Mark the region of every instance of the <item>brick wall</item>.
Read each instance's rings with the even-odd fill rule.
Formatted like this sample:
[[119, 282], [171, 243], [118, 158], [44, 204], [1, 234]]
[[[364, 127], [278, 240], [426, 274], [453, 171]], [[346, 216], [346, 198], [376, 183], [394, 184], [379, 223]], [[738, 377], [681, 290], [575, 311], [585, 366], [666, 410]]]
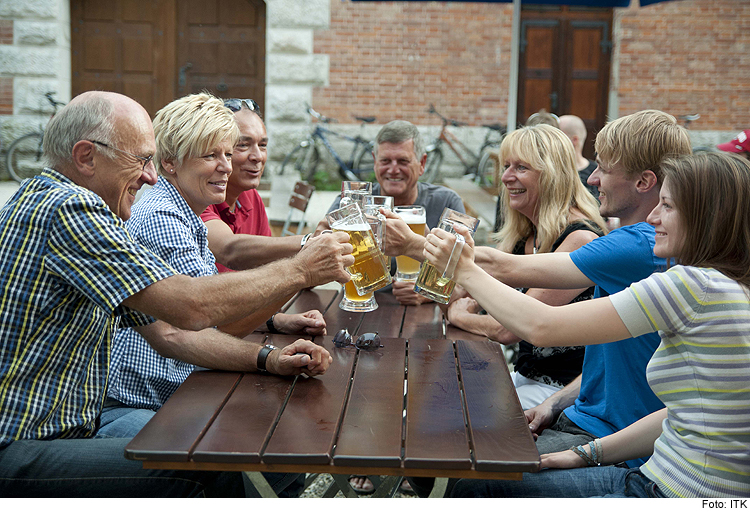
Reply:
[[395, 119], [406, 119], [416, 124], [437, 125], [439, 120], [425, 111], [431, 102], [445, 116], [466, 121], [473, 125], [498, 121], [506, 112], [508, 92], [507, 65], [510, 55], [512, 6], [501, 3], [381, 2], [356, 2], [331, 0], [331, 29], [315, 32], [314, 52], [330, 55], [330, 86], [313, 89], [313, 102], [317, 110], [342, 122], [354, 122], [350, 114], [377, 116], [380, 124]]
[[621, 48], [619, 94], [621, 116], [647, 107], [662, 109], [676, 115], [700, 113], [702, 118], [691, 125], [691, 129], [739, 130], [750, 126], [750, 5], [747, 0], [681, 0], [658, 4], [632, 11], [624, 10], [619, 13], [621, 25], [620, 44]]
[[[381, 123], [400, 117], [421, 125], [437, 125], [439, 121], [425, 112], [430, 101], [448, 117], [464, 120], [474, 125], [506, 119], [512, 7], [503, 3], [413, 2], [358, 2], [331, 0], [331, 29], [315, 31], [314, 52], [330, 55], [330, 84], [312, 91], [315, 109], [346, 123], [354, 122], [350, 114], [375, 114]], [[750, 125], [750, 9], [748, 0], [680, 0], [639, 8], [614, 10], [621, 30], [613, 36], [619, 52], [619, 86], [611, 85], [619, 101], [619, 116], [647, 108], [658, 108], [676, 115], [701, 112], [702, 118], [691, 126], [696, 130], [739, 130]]]

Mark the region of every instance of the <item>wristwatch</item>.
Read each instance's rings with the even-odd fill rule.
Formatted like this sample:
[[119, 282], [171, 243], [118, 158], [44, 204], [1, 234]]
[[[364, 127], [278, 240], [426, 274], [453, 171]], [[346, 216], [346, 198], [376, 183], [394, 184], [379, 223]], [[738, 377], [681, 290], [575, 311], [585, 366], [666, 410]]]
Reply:
[[300, 247], [300, 249], [304, 247], [307, 242], [312, 235], [312, 233], [306, 233], [301, 240]]
[[261, 349], [258, 354], [257, 359], [257, 370], [263, 372], [267, 372], [266, 365], [266, 361], [269, 354], [274, 350], [279, 349], [275, 346], [270, 344], [265, 344]]

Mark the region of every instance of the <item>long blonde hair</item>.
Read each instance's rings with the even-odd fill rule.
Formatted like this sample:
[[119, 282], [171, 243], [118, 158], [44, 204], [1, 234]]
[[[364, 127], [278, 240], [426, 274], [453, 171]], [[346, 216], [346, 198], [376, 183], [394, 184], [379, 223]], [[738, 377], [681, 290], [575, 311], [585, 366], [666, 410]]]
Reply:
[[[500, 148], [500, 167], [504, 166], [507, 159], [511, 157], [522, 160], [528, 166], [539, 173], [539, 189], [540, 193], [537, 204], [538, 222], [536, 229], [536, 236], [539, 252], [549, 252], [557, 238], [571, 221], [571, 210], [576, 207], [584, 217], [606, 232], [606, 225], [598, 210], [598, 203], [581, 182], [576, 167], [575, 154], [571, 140], [560, 129], [544, 124], [525, 127], [510, 133], [503, 141]], [[504, 225], [494, 237], [500, 244], [499, 249], [510, 253], [518, 242], [534, 234], [534, 226], [530, 219], [521, 213], [510, 208], [507, 188], [501, 183], [499, 197], [504, 205]]]

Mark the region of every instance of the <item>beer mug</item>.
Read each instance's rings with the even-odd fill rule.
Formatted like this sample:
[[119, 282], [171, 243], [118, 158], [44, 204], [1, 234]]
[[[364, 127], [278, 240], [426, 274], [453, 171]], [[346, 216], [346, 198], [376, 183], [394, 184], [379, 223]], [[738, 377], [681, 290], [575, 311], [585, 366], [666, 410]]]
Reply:
[[479, 223], [479, 219], [469, 216], [446, 207], [442, 213], [438, 228], [455, 234], [456, 238], [446, 269], [442, 272], [436, 269], [433, 265], [426, 261], [422, 262], [417, 280], [414, 287], [414, 291], [428, 298], [440, 303], [447, 304], [455, 287], [455, 283], [452, 279], [465, 242], [464, 237], [454, 231], [453, 225], [459, 223], [468, 228], [471, 234], [475, 233]]
[[[393, 197], [389, 196], [379, 196], [365, 195], [363, 199], [365, 215], [367, 221], [371, 228], [377, 244], [381, 251], [381, 257], [386, 268], [390, 269], [390, 262], [388, 257], [383, 254], [385, 235], [385, 217], [379, 211], [380, 207], [392, 210], [393, 206]], [[366, 312], [376, 310], [378, 305], [373, 292], [362, 295], [358, 294], [354, 282], [351, 280], [344, 285], [344, 295], [339, 305], [340, 309], [352, 312]]]
[[[425, 236], [426, 218], [426, 212], [424, 207], [419, 205], [396, 206], [394, 211], [400, 218], [404, 220], [413, 232], [423, 237]], [[407, 256], [396, 256], [397, 271], [395, 280], [415, 282], [420, 270], [420, 262]]]
[[350, 242], [353, 246], [353, 255], [356, 263], [346, 269], [352, 277], [353, 284], [360, 295], [364, 295], [386, 286], [391, 283], [391, 276], [384, 263], [382, 253], [376, 241], [369, 223], [362, 209], [357, 202], [328, 213], [326, 217], [333, 231], [343, 231], [348, 233], [350, 237]]
[[341, 192], [340, 209], [356, 201], [364, 210], [364, 204], [363, 202], [364, 196], [372, 194], [372, 182], [352, 181], [342, 181]]

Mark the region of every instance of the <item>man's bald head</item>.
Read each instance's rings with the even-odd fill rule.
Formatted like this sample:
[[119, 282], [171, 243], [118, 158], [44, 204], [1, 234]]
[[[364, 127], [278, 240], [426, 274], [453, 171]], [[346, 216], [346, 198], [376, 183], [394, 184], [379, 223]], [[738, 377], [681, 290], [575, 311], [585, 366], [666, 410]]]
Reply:
[[[81, 140], [97, 141], [116, 146], [118, 137], [124, 134], [146, 132], [150, 126], [150, 119], [144, 108], [134, 100], [122, 94], [98, 91], [91, 91], [80, 94], [69, 102], [50, 122], [45, 131], [43, 144], [45, 164], [59, 170], [70, 165], [73, 146]], [[113, 152], [103, 152], [105, 156]]]
[[574, 115], [564, 115], [560, 117], [560, 129], [572, 139], [573, 135], [579, 137], [581, 143], [585, 142], [587, 134], [586, 127], [582, 119]]

